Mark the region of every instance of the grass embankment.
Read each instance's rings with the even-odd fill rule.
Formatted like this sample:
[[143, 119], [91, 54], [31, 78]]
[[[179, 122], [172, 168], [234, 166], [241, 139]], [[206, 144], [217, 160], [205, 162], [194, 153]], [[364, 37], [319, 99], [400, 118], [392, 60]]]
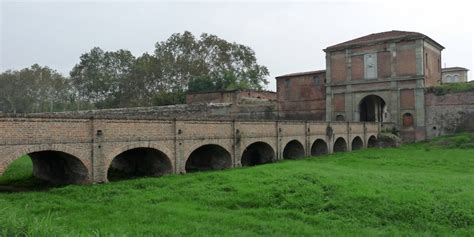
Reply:
[[[376, 235], [447, 236], [474, 236], [474, 149], [461, 144], [474, 143], [474, 135], [465, 135], [437, 140], [428, 144], [411, 144], [399, 148], [363, 150], [295, 161], [288, 161], [254, 167], [221, 171], [167, 176], [159, 178], [147, 178], [90, 186], [68, 186], [44, 192], [0, 193], [0, 236], [23, 234], [46, 236], [63, 235], [110, 235], [147, 236], [152, 235], [175, 236], [227, 236], [231, 235], [248, 236], [260, 235], [273, 236], [353, 235], [358, 236]], [[20, 166], [12, 166], [11, 174], [23, 172]]]

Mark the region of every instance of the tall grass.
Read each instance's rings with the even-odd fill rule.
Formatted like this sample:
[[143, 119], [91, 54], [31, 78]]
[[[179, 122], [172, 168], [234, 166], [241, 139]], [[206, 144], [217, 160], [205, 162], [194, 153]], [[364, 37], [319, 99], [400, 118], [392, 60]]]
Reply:
[[231, 170], [130, 180], [98, 185], [80, 186], [73, 185], [42, 192], [0, 193], [0, 235], [63, 236], [150, 236], [154, 235], [171, 236], [309, 236], [319, 235], [334, 236], [372, 236], [376, 235], [401, 236], [474, 236], [474, 149], [457, 146], [439, 146], [440, 141], [462, 140], [466, 138], [448, 137], [429, 143], [405, 145], [400, 148], [362, 150], [349, 153], [340, 153], [327, 156]]

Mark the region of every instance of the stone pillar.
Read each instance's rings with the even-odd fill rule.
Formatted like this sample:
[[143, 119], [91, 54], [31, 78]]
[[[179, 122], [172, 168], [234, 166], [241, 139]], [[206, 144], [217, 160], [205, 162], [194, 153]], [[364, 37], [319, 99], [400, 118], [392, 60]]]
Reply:
[[97, 120], [92, 117], [90, 119], [90, 129], [91, 127], [90, 133], [92, 144], [91, 142], [92, 164], [92, 175], [91, 175], [93, 183], [103, 183], [108, 181], [107, 177], [108, 167], [106, 167], [106, 157], [103, 151], [103, 144], [105, 140], [105, 136], [108, 135], [103, 133], [102, 126], [102, 120]]
[[330, 57], [330, 53], [326, 53], [326, 121], [328, 122], [332, 120], [332, 102], [331, 77], [331, 65], [330, 61], [331, 61]]
[[186, 173], [185, 167], [186, 157], [184, 157], [184, 147], [183, 130], [182, 130], [184, 123], [183, 121], [177, 121], [175, 118], [174, 123], [174, 131], [175, 161], [175, 165], [176, 173], [180, 173], [182, 174]]
[[233, 152], [233, 166], [236, 167], [241, 167], [241, 155], [242, 157], [241, 150], [241, 138], [240, 123], [234, 120], [232, 121], [233, 139], [233, 146], [232, 144]]

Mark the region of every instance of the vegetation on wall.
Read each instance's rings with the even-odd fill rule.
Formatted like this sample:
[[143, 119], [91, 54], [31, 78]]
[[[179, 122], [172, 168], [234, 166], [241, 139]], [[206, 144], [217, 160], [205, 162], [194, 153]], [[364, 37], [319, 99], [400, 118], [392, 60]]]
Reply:
[[29, 68], [18, 70], [9, 70], [0, 74], [0, 112], [20, 113], [98, 108], [111, 108], [177, 104], [185, 102], [185, 92], [190, 91], [206, 91], [240, 89], [261, 89], [269, 82], [265, 79], [269, 74], [268, 69], [264, 66], [258, 64], [255, 53], [250, 47], [235, 43], [228, 42], [214, 35], [203, 33], [198, 39], [191, 32], [173, 34], [166, 41], [156, 42], [154, 54], [145, 53], [137, 58], [129, 50], [105, 51], [98, 47], [94, 47], [88, 52], [81, 55], [79, 63], [74, 66], [70, 73], [70, 77], [63, 76], [56, 71], [47, 67], [42, 67], [36, 64]]
[[436, 95], [443, 95], [451, 93], [460, 92], [474, 91], [474, 83], [448, 83], [437, 86], [431, 87], [426, 88], [426, 92], [430, 93], [434, 93]]

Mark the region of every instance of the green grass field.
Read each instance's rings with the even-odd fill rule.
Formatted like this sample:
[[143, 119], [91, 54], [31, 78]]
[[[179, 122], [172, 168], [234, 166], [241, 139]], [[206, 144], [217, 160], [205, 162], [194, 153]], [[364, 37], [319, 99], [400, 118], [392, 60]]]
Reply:
[[[474, 149], [471, 145], [474, 140], [474, 135], [465, 135], [438, 139], [431, 143], [405, 145], [400, 148], [371, 149], [259, 166], [221, 171], [138, 179], [98, 185], [78, 186], [72, 185], [41, 192], [0, 193], [0, 236], [22, 235], [39, 236], [197, 236], [312, 236], [316, 235], [337, 236], [474, 236]], [[17, 182], [30, 179], [30, 173], [23, 171], [31, 169], [31, 162], [25, 157], [15, 162], [1, 179], [0, 183]]]

